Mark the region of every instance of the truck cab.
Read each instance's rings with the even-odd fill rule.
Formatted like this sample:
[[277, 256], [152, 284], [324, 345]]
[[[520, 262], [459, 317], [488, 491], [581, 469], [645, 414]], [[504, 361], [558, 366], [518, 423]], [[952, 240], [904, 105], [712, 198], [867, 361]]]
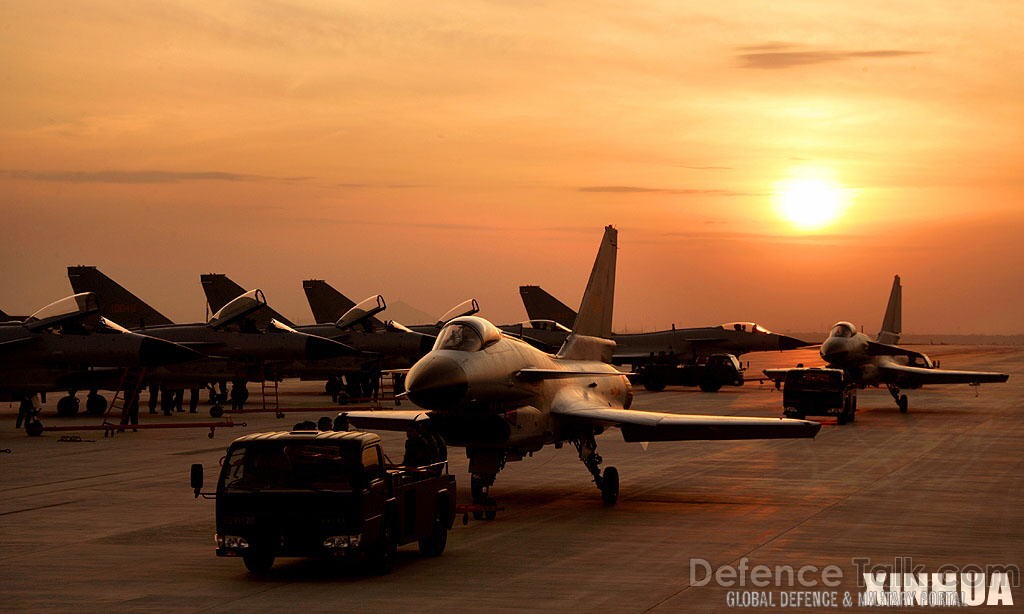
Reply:
[[788, 417], [802, 419], [809, 415], [835, 415], [839, 424], [843, 425], [855, 419], [856, 403], [856, 387], [848, 382], [843, 370], [827, 368], [796, 368], [787, 370], [783, 383], [783, 399], [784, 415]]
[[[229, 447], [221, 465], [215, 492], [211, 496], [216, 499], [216, 556], [241, 558], [251, 572], [269, 571], [277, 557], [318, 557], [351, 559], [367, 563], [376, 571], [389, 571], [395, 550], [400, 546], [418, 540], [421, 553], [432, 557], [443, 553], [455, 513], [455, 478], [447, 473], [446, 460], [417, 466], [388, 464], [378, 435], [364, 432], [310, 431], [256, 433], [236, 439]], [[193, 465], [193, 485], [198, 497], [202, 486], [202, 465]]]

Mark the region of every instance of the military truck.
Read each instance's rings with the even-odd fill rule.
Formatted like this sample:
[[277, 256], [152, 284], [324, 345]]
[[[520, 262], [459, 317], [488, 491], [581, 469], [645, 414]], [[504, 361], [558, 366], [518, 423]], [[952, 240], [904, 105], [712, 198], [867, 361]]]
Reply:
[[[379, 435], [364, 432], [303, 430], [249, 434], [233, 441], [223, 458], [215, 493], [203, 493], [203, 465], [192, 465], [191, 485], [197, 495], [216, 499], [216, 556], [241, 558], [250, 572], [268, 572], [277, 557], [322, 557], [353, 560], [376, 572], [389, 572], [398, 546], [417, 541], [421, 555], [437, 556], [443, 553], [456, 511], [456, 485], [454, 476], [448, 474], [444, 441], [434, 441], [434, 463], [392, 465], [383, 452]], [[407, 442], [407, 461], [410, 449], [417, 449], [416, 460], [423, 460], [424, 440], [418, 437]]]
[[794, 368], [787, 371], [783, 384], [783, 404], [785, 417], [802, 419], [809, 415], [836, 415], [838, 424], [843, 425], [854, 421], [857, 403], [856, 386], [849, 383], [843, 370], [827, 368]]
[[723, 385], [740, 386], [744, 383], [743, 368], [736, 356], [729, 354], [713, 354], [700, 358], [696, 363], [679, 364], [675, 361], [654, 357], [647, 361], [634, 365], [634, 374], [630, 378], [633, 383], [641, 384], [649, 391], [660, 392], [668, 385], [689, 386], [698, 386], [703, 392], [717, 392]]

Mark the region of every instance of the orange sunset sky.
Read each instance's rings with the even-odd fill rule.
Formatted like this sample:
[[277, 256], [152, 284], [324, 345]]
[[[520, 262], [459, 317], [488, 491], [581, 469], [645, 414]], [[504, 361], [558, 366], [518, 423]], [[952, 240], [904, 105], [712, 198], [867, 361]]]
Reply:
[[[311, 320], [299, 281], [322, 277], [357, 300], [376, 292], [436, 315], [465, 297], [477, 297], [487, 317], [503, 322], [525, 319], [516, 287], [537, 283], [576, 306], [605, 223], [621, 229], [615, 326], [622, 331], [753, 319], [774, 330], [825, 330], [835, 320], [848, 319], [877, 331], [893, 273], [903, 275], [905, 332], [1019, 333], [1024, 330], [1024, 4], [1016, 1], [946, 2], [551, 2], [78, 2], [0, 3], [0, 130], [1, 310], [25, 314], [70, 292], [64, 267], [92, 263], [174, 319], [197, 320], [204, 314], [198, 274], [223, 271], [247, 287], [262, 287], [273, 305], [298, 321]], [[801, 223], [819, 207], [833, 207], [816, 228]], [[797, 213], [781, 214], [795, 196]]]

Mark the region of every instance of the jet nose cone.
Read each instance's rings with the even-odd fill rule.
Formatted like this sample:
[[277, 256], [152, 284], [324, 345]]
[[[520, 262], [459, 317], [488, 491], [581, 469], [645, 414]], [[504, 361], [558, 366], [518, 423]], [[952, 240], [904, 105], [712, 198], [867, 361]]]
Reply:
[[822, 345], [819, 352], [822, 358], [829, 364], [835, 364], [844, 362], [849, 355], [849, 350], [846, 344], [836, 342], [832, 340], [827, 340]]
[[448, 409], [458, 406], [464, 399], [468, 390], [468, 380], [465, 370], [454, 360], [446, 356], [426, 356], [414, 365], [407, 376], [406, 385], [409, 399], [417, 405], [426, 409]]
[[342, 343], [318, 336], [307, 335], [305, 345], [305, 357], [309, 360], [318, 360], [358, 354], [359, 352], [353, 348]]
[[183, 345], [164, 340], [146, 336], [142, 336], [139, 349], [139, 363], [143, 365], [162, 365], [183, 362], [199, 358], [203, 355]]
[[796, 349], [815, 344], [785, 335], [779, 335], [779, 347], [780, 351], [783, 351]]

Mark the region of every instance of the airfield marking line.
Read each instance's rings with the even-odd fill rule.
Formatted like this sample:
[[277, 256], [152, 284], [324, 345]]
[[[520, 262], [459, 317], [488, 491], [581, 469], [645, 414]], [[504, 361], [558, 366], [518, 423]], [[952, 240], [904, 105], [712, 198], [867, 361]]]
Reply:
[[34, 488], [84, 480], [108, 477], [133, 473], [136, 473], [133, 471], [125, 471], [121, 472], [115, 472], [103, 474], [100, 474], [54, 481], [31, 484], [0, 489], [0, 492], [7, 492], [29, 488]]
[[35, 511], [43, 509], [57, 507], [75, 503], [78, 501], [67, 501], [58, 503], [37, 506], [23, 509], [4, 512], [0, 512], [0, 516], [4, 516], [26, 512]]

